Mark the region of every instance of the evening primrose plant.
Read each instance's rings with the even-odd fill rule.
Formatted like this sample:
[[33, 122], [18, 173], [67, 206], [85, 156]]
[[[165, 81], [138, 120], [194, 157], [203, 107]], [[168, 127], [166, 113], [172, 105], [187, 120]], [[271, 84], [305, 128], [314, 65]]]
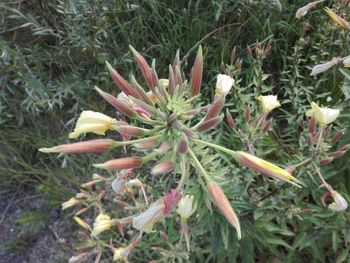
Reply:
[[[339, 111], [320, 107], [313, 103], [308, 116], [320, 125], [318, 132], [311, 131], [315, 154], [302, 162], [284, 169], [257, 156], [250, 142], [257, 134], [268, 131], [270, 123], [269, 114], [282, 105], [275, 94], [263, 94], [254, 99], [260, 104], [260, 113], [253, 119], [248, 111], [246, 131], [236, 129], [233, 116], [227, 108], [226, 115], [227, 121], [233, 132], [244, 135], [243, 139], [249, 142], [244, 149], [229, 149], [214, 142], [209, 134], [224, 120], [223, 110], [226, 99], [235, 83], [232, 74], [218, 74], [214, 95], [210, 103], [206, 104], [200, 99], [203, 73], [203, 63], [202, 48], [199, 47], [189, 79], [181, 70], [181, 62], [178, 52], [169, 68], [169, 75], [165, 78], [158, 78], [154, 60], [150, 66], [144, 57], [132, 47], [130, 47], [146, 85], [141, 85], [133, 74], [128, 82], [107, 62], [108, 69], [114, 82], [121, 91], [116, 97], [96, 87], [96, 92], [129, 121], [128, 122], [99, 112], [83, 111], [78, 119], [74, 131], [68, 135], [72, 140], [90, 132], [100, 136], [115, 132], [118, 139], [96, 139], [38, 149], [46, 153], [100, 153], [123, 147], [132, 147], [131, 155], [93, 164], [98, 172], [109, 171], [108, 177], [95, 173], [91, 180], [83, 184], [81, 190], [78, 194], [62, 204], [62, 209], [80, 207], [73, 217], [83, 230], [81, 234], [84, 241], [80, 248], [81, 253], [71, 258], [69, 262], [95, 257], [97, 263], [105, 251], [111, 251], [115, 261], [127, 261], [132, 250], [139, 245], [145, 235], [152, 235], [156, 230], [157, 223], [172, 218], [177, 212], [180, 223], [177, 227], [181, 237], [177, 246], [181, 248], [185, 238], [186, 251], [179, 249], [178, 254], [182, 260], [188, 259], [190, 248], [190, 231], [197, 226], [188, 224], [188, 219], [203, 210], [204, 203], [191, 193], [189, 185], [200, 184], [201, 193], [216, 207], [235, 230], [237, 240], [242, 240], [245, 230], [241, 226], [238, 214], [218, 180], [208, 169], [208, 165], [214, 167], [215, 159], [222, 159], [229, 165], [233, 162], [240, 167], [245, 167], [257, 173], [301, 188], [303, 183], [291, 174], [298, 168], [319, 158], [320, 164], [325, 157], [323, 149], [327, 148], [324, 140], [330, 133], [327, 126], [337, 118]], [[142, 168], [143, 172], [156, 176], [168, 175], [174, 177], [176, 185], [167, 189], [167, 193], [159, 195], [155, 201], [148, 197], [146, 184], [139, 178], [135, 178], [135, 172]], [[346, 200], [323, 181], [334, 201], [328, 208], [339, 211], [347, 207]], [[113, 245], [111, 234], [115, 234], [115, 229], [124, 239], [123, 243]], [[109, 201], [121, 208], [115, 213], [105, 201]], [[210, 162], [204, 162], [204, 154], [209, 151], [213, 156]], [[269, 45], [260, 50], [269, 50]], [[207, 207], [211, 210], [211, 205], [207, 203]]]

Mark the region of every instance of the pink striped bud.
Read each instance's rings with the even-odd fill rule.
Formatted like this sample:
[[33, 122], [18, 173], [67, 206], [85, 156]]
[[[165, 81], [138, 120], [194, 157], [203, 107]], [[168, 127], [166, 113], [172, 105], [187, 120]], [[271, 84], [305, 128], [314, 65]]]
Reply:
[[323, 166], [328, 164], [334, 160], [334, 157], [326, 157], [320, 160], [320, 165]]
[[181, 199], [182, 198], [182, 194], [180, 192], [175, 189], [171, 189], [171, 191], [167, 193], [164, 199], [164, 206], [165, 204], [164, 210], [164, 214], [167, 215], [175, 208]]
[[340, 130], [342, 131], [337, 131], [337, 132], [334, 136], [331, 141], [333, 145], [334, 144], [337, 143], [342, 137], [345, 133], [344, 130]]
[[247, 55], [250, 57], [252, 57], [252, 50], [248, 45], [247, 47]]
[[230, 57], [232, 62], [234, 62], [236, 58], [236, 47], [234, 47], [231, 52]]
[[249, 121], [251, 118], [251, 110], [249, 106], [246, 108], [246, 110], [244, 115], [244, 119], [247, 121]]
[[151, 173], [154, 175], [158, 175], [170, 173], [174, 169], [174, 165], [173, 162], [169, 161], [165, 161], [160, 163], [159, 163], [152, 168]]
[[347, 152], [350, 148], [350, 144], [348, 144], [344, 146], [339, 149], [339, 151]]
[[314, 134], [315, 128], [316, 121], [314, 117], [313, 117], [309, 119], [309, 125], [308, 132], [312, 134], [313, 132]]
[[226, 110], [226, 117], [228, 125], [231, 129], [235, 129], [234, 128], [235, 125], [234, 120], [231, 114], [227, 108]]
[[176, 52], [175, 58], [174, 58], [172, 66], [174, 70], [174, 74], [175, 72], [175, 68], [178, 67], [180, 68], [181, 64], [180, 57], [180, 52], [179, 48]]
[[127, 169], [132, 169], [141, 166], [142, 162], [141, 158], [136, 156], [132, 156], [134, 157], [127, 157], [116, 159], [111, 160], [100, 164], [94, 164], [93, 166], [97, 168], [107, 169], [108, 170]]
[[111, 76], [114, 82], [125, 94], [133, 96], [137, 98], [139, 97], [137, 93], [125, 79], [106, 61], [106, 64], [110, 73]]
[[336, 158], [337, 158], [342, 156], [347, 152], [343, 151], [336, 151], [331, 153], [328, 155]]
[[128, 136], [132, 136], [137, 137], [144, 136], [146, 132], [146, 130], [141, 128], [128, 125], [120, 125], [115, 128], [120, 134]]
[[266, 119], [265, 121], [263, 129], [263, 132], [266, 132], [270, 130], [271, 122], [270, 120], [267, 121]]
[[195, 60], [191, 77], [191, 95], [194, 96], [198, 95], [201, 87], [202, 81], [203, 66], [203, 62], [202, 49], [200, 45], [198, 51], [198, 52]]
[[186, 138], [180, 138], [180, 139], [178, 143], [178, 152], [181, 154], [185, 154], [187, 152], [188, 148], [188, 142]]
[[241, 230], [239, 220], [230, 203], [222, 189], [220, 185], [214, 182], [208, 182], [207, 187], [208, 191], [214, 203], [225, 217], [230, 224], [236, 229], [237, 233], [237, 237], [240, 241], [241, 237]]
[[114, 141], [110, 139], [95, 139], [97, 140], [92, 140], [80, 142], [69, 144], [64, 144], [49, 148], [40, 148], [39, 151], [46, 153], [98, 153], [106, 151], [113, 147], [113, 145]]
[[224, 106], [225, 102], [225, 96], [217, 96], [211, 104], [205, 117], [205, 120], [208, 120], [217, 116], [222, 110]]
[[140, 143], [134, 144], [134, 146], [138, 149], [143, 149], [145, 150], [152, 149], [156, 148], [159, 144], [159, 142], [158, 141], [154, 139], [149, 139], [151, 140], [144, 141]]
[[198, 138], [198, 135], [190, 129], [186, 127], [183, 129], [184, 134], [188, 137], [192, 139], [194, 139]]
[[170, 150], [171, 146], [169, 142], [163, 142], [160, 146], [158, 150], [160, 152], [158, 153], [165, 154]]
[[113, 106], [121, 113], [129, 117], [135, 117], [137, 113], [135, 111], [130, 104], [126, 103], [124, 100], [120, 99], [116, 99]]
[[222, 120], [223, 119], [223, 115], [221, 113], [221, 115], [210, 119], [202, 123], [197, 127], [197, 131], [202, 132], [204, 132], [213, 128], [219, 124]]
[[130, 50], [131, 50], [138, 65], [149, 88], [153, 89], [152, 72], [151, 68], [143, 56], [139, 53], [130, 45], [129, 46]]

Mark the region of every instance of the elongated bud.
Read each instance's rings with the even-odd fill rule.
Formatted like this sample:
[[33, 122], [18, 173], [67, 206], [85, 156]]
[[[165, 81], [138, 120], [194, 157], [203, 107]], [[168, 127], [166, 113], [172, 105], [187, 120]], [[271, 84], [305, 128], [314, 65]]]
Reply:
[[202, 48], [200, 45], [198, 51], [194, 64], [191, 79], [191, 95], [193, 96], [195, 96], [200, 93], [199, 92], [201, 87], [202, 82], [203, 64]]
[[198, 137], [197, 133], [194, 132], [190, 129], [186, 127], [182, 129], [184, 130], [183, 131], [186, 136], [192, 139], [194, 139], [198, 138]]
[[265, 120], [264, 127], [263, 128], [263, 132], [266, 132], [270, 130], [271, 122], [270, 120]]
[[333, 144], [337, 143], [343, 136], [345, 134], [344, 130], [340, 130], [342, 131], [337, 131], [337, 132], [334, 136], [331, 141], [332, 143]]
[[228, 125], [231, 129], [235, 129], [234, 128], [235, 125], [234, 120], [231, 114], [227, 108], [226, 110], [226, 118]]
[[116, 99], [114, 107], [121, 113], [131, 118], [136, 116], [137, 114], [130, 104], [127, 104], [124, 100], [118, 99]]
[[184, 137], [185, 138], [180, 138], [179, 142], [178, 143], [178, 151], [180, 154], [184, 154], [187, 153], [188, 147], [188, 142], [186, 138]]
[[169, 66], [169, 82], [168, 91], [171, 97], [173, 96], [176, 84], [175, 79], [174, 70], [172, 66], [170, 64]]
[[206, 117], [205, 115], [205, 120], [208, 120], [217, 116], [218, 115], [219, 115], [223, 108], [225, 103], [225, 97], [223, 96], [219, 96], [215, 98], [213, 103], [211, 104], [209, 108]]
[[99, 168], [110, 170], [123, 169], [130, 169], [139, 167], [142, 163], [142, 161], [140, 157], [135, 157], [137, 156], [133, 157], [127, 157], [111, 160], [104, 163], [99, 164], [95, 164], [93, 165], [94, 167]]
[[124, 78], [106, 61], [106, 64], [110, 73], [111, 76], [114, 82], [120, 89], [122, 91], [126, 94], [129, 95], [133, 96], [137, 98], [138, 98], [138, 95]]
[[209, 193], [214, 203], [225, 217], [230, 224], [236, 229], [237, 233], [237, 237], [240, 241], [241, 237], [241, 230], [239, 220], [230, 203], [222, 189], [220, 185], [214, 182], [209, 182], [207, 186], [208, 190]]
[[309, 119], [309, 125], [308, 132], [312, 134], [313, 132], [314, 134], [315, 128], [316, 121], [314, 117], [313, 117]]
[[130, 45], [129, 46], [130, 50], [131, 50], [138, 65], [149, 88], [152, 89], [153, 87], [152, 76], [152, 72], [151, 68], [143, 56], [139, 53]]
[[151, 173], [154, 175], [158, 175], [170, 173], [174, 168], [174, 166], [173, 162], [169, 161], [165, 161], [160, 163], [159, 163], [152, 168]]
[[252, 50], [248, 45], [247, 47], [247, 55], [250, 57], [252, 57], [253, 53], [252, 55]]
[[152, 149], [156, 148], [159, 144], [159, 142], [158, 141], [154, 139], [149, 139], [151, 140], [144, 141], [140, 143], [134, 144], [135, 148], [145, 150]]
[[[176, 93], [176, 89], [180, 89], [179, 88], [183, 82], [180, 68], [181, 67], [177, 66], [175, 68], [175, 89], [174, 94]], [[178, 94], [179, 96], [179, 93]]]
[[140, 98], [144, 102], [151, 106], [153, 106], [153, 103], [149, 96], [146, 92], [139, 84], [136, 80], [135, 76], [133, 74], [131, 77], [132, 84], [134, 88], [138, 94]]
[[144, 136], [146, 132], [146, 130], [141, 128], [128, 125], [121, 125], [115, 128], [120, 134], [124, 135], [137, 137]]
[[331, 153], [328, 155], [336, 158], [337, 158], [342, 156], [347, 152], [343, 151], [336, 151]]
[[40, 148], [39, 150], [40, 152], [49, 153], [98, 153], [106, 151], [112, 148], [114, 141], [110, 139], [95, 139], [97, 140], [92, 140], [80, 142], [69, 144], [64, 144], [49, 148]]
[[117, 98], [112, 95], [108, 93], [103, 91], [97, 87], [95, 85], [95, 89], [103, 98], [104, 99], [110, 104], [114, 107], [117, 107], [115, 106]]
[[339, 149], [339, 151], [347, 152], [350, 148], [350, 144], [348, 144], [344, 146]]
[[314, 144], [314, 139], [312, 135], [313, 134], [308, 134], [307, 137], [307, 142], [309, 146], [315, 145]]
[[160, 146], [158, 150], [160, 152], [158, 153], [165, 154], [170, 150], [171, 146], [169, 142], [163, 142]]
[[182, 195], [179, 191], [175, 189], [171, 189], [171, 191], [167, 193], [164, 199], [164, 206], [165, 204], [164, 210], [164, 214], [166, 215], [170, 214], [170, 213], [178, 204], [182, 197]]
[[77, 223], [85, 229], [89, 230], [90, 229], [91, 229], [90, 225], [80, 218], [76, 216], [75, 215], [74, 219]]
[[323, 166], [328, 164], [334, 160], [334, 157], [326, 157], [320, 160], [320, 165]]
[[216, 126], [221, 122], [223, 118], [223, 114], [220, 114], [222, 115], [210, 119], [202, 123], [197, 127], [197, 131], [202, 132], [208, 131]]
[[[181, 66], [180, 56], [180, 52], [179, 48], [176, 52], [175, 58], [174, 59], [173, 64], [172, 66], [174, 70], [175, 70], [177, 66], [178, 67], [180, 68]], [[175, 75], [175, 71], [174, 72]]]
[[231, 60], [231, 62], [234, 62], [236, 58], [236, 47], [234, 47], [231, 52], [230, 56]]
[[248, 106], [245, 111], [244, 118], [247, 122], [248, 121], [251, 119], [251, 110], [249, 106]]
[[337, 14], [332, 10], [328, 8], [325, 8], [326, 13], [330, 16], [330, 18], [340, 26], [343, 28], [348, 29], [350, 29], [350, 26], [348, 21], [347, 21], [343, 18]]

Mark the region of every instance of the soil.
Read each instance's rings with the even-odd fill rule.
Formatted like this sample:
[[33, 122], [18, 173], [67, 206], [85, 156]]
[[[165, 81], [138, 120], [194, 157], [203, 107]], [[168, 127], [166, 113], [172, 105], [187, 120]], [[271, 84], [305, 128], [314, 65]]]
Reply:
[[[72, 253], [72, 248], [67, 240], [71, 240], [70, 235], [72, 232], [69, 228], [70, 226], [64, 216], [59, 207], [53, 209], [53, 207], [48, 205], [44, 198], [39, 194], [34, 192], [0, 198], [0, 263], [51, 263], [67, 262], [69, 257]], [[25, 224], [23, 218], [30, 218], [31, 215], [39, 215], [39, 220], [33, 219], [31, 221], [27, 219]]]

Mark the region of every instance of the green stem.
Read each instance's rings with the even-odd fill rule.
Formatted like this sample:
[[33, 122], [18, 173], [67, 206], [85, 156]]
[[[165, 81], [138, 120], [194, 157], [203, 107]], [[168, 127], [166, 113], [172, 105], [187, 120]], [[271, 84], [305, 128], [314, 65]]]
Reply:
[[188, 152], [193, 160], [195, 168], [196, 168], [205, 179], [208, 182], [212, 181], [209, 176], [200, 162], [197, 158], [196, 156], [190, 148], [188, 148]]
[[134, 140], [126, 141], [117, 141], [113, 142], [113, 147], [118, 147], [127, 145], [131, 145], [131, 144], [143, 142], [148, 140], [157, 139], [161, 137], [163, 135], [155, 135], [157, 136], [148, 137]]
[[154, 151], [154, 152], [150, 154], [145, 156], [146, 157], [142, 157], [142, 164], [144, 164], [150, 161], [160, 153], [156, 151]]
[[187, 175], [186, 166], [185, 156], [183, 154], [181, 157], [181, 161], [180, 165], [181, 169], [181, 176], [180, 181], [176, 189], [178, 190], [182, 190]]
[[215, 144], [204, 141], [197, 139], [192, 139], [192, 141], [205, 145], [206, 145], [215, 149], [226, 153], [233, 156], [235, 159], [237, 156], [237, 152], [226, 148]]

